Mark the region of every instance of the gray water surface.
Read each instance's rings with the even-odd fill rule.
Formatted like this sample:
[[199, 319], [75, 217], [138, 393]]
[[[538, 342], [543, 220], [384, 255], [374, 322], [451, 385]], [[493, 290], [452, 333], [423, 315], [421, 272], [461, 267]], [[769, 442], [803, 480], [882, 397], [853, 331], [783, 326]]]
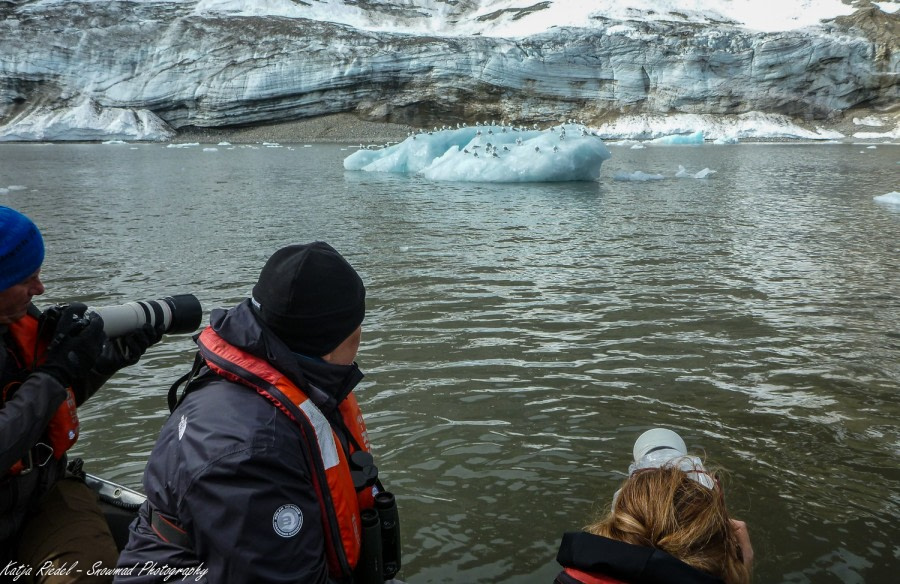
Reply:
[[[98, 306], [188, 292], [198, 295], [206, 310], [235, 304], [248, 295], [265, 259], [281, 245], [318, 239], [329, 241], [358, 268], [368, 287], [368, 310], [359, 362], [367, 376], [358, 392], [383, 478], [400, 500], [404, 553], [403, 578], [413, 584], [445, 582], [547, 583], [559, 569], [554, 560], [561, 532], [579, 528], [604, 509], [627, 470], [633, 439], [650, 426], [669, 426], [682, 434], [690, 447], [726, 469], [726, 495], [734, 515], [748, 522], [756, 551], [756, 582], [893, 582], [900, 567], [900, 403], [900, 206], [880, 204], [873, 197], [900, 189], [900, 146], [784, 145], [611, 148], [600, 182], [511, 185], [432, 183], [416, 177], [344, 172], [341, 162], [353, 149], [337, 146], [166, 148], [162, 145], [0, 145], [0, 189], [15, 184], [0, 200], [31, 215], [45, 233], [48, 256], [42, 273], [48, 291], [37, 304], [79, 300]], [[121, 373], [82, 409], [83, 435], [76, 448], [91, 471], [139, 488], [144, 463], [167, 413], [165, 390], [192, 363], [192, 342], [183, 334], [152, 348], [140, 364]], [[663, 181], [621, 182], [611, 179], [617, 171], [667, 174]], [[708, 167], [717, 172], [704, 180], [673, 178], [680, 163], [693, 173]]]

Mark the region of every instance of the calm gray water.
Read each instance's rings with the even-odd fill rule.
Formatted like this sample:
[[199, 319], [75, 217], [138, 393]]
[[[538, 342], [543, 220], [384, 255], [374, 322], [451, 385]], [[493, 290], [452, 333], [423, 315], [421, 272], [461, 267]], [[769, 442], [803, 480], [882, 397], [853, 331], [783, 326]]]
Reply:
[[[248, 295], [265, 258], [283, 244], [321, 239], [331, 242], [360, 270], [368, 286], [368, 311], [359, 361], [367, 376], [358, 392], [384, 479], [400, 498], [405, 566], [400, 576], [414, 584], [446, 582], [548, 583], [558, 569], [554, 560], [560, 533], [584, 525], [607, 504], [627, 468], [633, 441], [646, 427], [667, 426], [681, 432], [689, 446], [728, 470], [727, 495], [734, 514], [748, 521], [756, 550], [756, 582], [893, 582], [900, 567], [900, 207], [876, 203], [872, 197], [900, 189], [900, 146], [768, 145], [661, 147], [636, 150], [614, 146], [599, 183], [510, 185], [432, 183], [413, 177], [348, 173], [340, 163], [352, 150], [330, 145], [269, 148], [170, 149], [156, 145], [0, 145], [0, 188], [16, 184], [0, 201], [30, 214], [45, 232], [49, 252], [43, 275], [48, 291], [38, 305], [76, 299], [98, 306], [191, 291], [209, 308], [233, 305]], [[92, 471], [138, 488], [145, 459], [167, 414], [165, 391], [193, 360], [190, 339], [180, 335], [152, 349], [142, 363], [117, 377], [83, 409], [84, 436], [76, 447]], [[680, 163], [693, 173], [707, 167], [718, 171], [706, 180], [676, 179], [641, 183], [612, 181], [616, 171], [674, 174]]]

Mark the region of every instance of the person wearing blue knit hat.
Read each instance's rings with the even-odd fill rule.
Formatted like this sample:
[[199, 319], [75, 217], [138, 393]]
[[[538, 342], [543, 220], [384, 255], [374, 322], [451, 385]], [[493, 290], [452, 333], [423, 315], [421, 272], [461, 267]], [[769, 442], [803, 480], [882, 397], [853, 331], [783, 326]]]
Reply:
[[44, 245], [42, 236], [34, 223], [24, 215], [8, 207], [0, 207], [0, 325], [8, 325], [24, 316], [33, 296], [43, 294], [44, 288], [39, 278], [40, 267], [44, 259]]
[[119, 553], [96, 497], [80, 476], [68, 472], [66, 452], [78, 438], [77, 409], [118, 369], [134, 363], [161, 335], [158, 331], [141, 329], [127, 336], [127, 342], [108, 343], [101, 317], [80, 303], [64, 304], [42, 313], [31, 301], [45, 290], [40, 274], [45, 254], [43, 238], [35, 223], [19, 211], [0, 205], [0, 569], [3, 574], [30, 574], [34, 582], [104, 582], [112, 579], [92, 577], [92, 565], [114, 568]]

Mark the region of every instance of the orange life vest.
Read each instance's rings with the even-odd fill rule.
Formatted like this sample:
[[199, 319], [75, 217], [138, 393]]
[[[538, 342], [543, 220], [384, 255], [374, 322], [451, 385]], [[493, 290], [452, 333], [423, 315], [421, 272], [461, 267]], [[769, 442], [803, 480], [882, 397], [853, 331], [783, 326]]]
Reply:
[[583, 584], [627, 584], [622, 581], [606, 575], [586, 572], [570, 567], [566, 567], [564, 570], [565, 573], [579, 582]]
[[[52, 457], [58, 460], [77, 442], [80, 430], [74, 393], [71, 387], [66, 387], [67, 398], [59, 407], [49, 422], [46, 432], [47, 443], [52, 450]], [[16, 344], [17, 355], [21, 360], [20, 364], [25, 371], [32, 372], [45, 361], [47, 342], [39, 337], [39, 319], [29, 313], [22, 318], [9, 325], [9, 330]], [[6, 401], [7, 397], [21, 384], [22, 380], [15, 380], [2, 387], [2, 401]], [[17, 475], [30, 467], [24, 460], [20, 460], [9, 469], [8, 474]]]
[[[211, 327], [207, 327], [197, 340], [200, 351], [210, 369], [226, 379], [252, 388], [269, 400], [299, 426], [304, 436], [304, 447], [311, 462], [313, 482], [322, 511], [323, 529], [326, 536], [326, 554], [330, 573], [337, 579], [349, 577], [359, 561], [361, 546], [361, 531], [360, 510], [374, 507], [372, 487], [356, 493], [348, 460], [340, 439], [326, 417], [298, 386], [267, 362], [230, 344], [219, 336]], [[339, 405], [339, 411], [345, 426], [352, 436], [355, 443], [368, 453], [370, 446], [364, 421], [355, 396], [351, 392]], [[350, 444], [351, 456], [356, 447]], [[289, 401], [293, 408], [283, 401]]]

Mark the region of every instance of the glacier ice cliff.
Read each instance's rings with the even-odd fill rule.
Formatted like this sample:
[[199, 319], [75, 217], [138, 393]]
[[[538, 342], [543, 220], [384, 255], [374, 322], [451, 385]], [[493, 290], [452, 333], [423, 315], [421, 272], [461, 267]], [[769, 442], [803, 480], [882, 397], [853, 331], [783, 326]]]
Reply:
[[[860, 107], [889, 111], [900, 103], [900, 18], [864, 1], [856, 12], [810, 28], [776, 32], [758, 32], [730, 24], [671, 20], [613, 20], [594, 15], [589, 26], [552, 28], [542, 33], [513, 38], [477, 34], [448, 36], [372, 30], [309, 18], [197, 10], [197, 1], [56, 1], [0, 0], [0, 140], [125, 139], [166, 139], [185, 127], [214, 128], [270, 123], [349, 111], [365, 119], [426, 127], [448, 121], [507, 120], [513, 123], [552, 123], [571, 118], [594, 126], [628, 114], [737, 114], [764, 112], [820, 121]], [[387, 4], [354, 2], [350, 6], [386, 10]], [[534, 2], [534, 11], [553, 2]]]

